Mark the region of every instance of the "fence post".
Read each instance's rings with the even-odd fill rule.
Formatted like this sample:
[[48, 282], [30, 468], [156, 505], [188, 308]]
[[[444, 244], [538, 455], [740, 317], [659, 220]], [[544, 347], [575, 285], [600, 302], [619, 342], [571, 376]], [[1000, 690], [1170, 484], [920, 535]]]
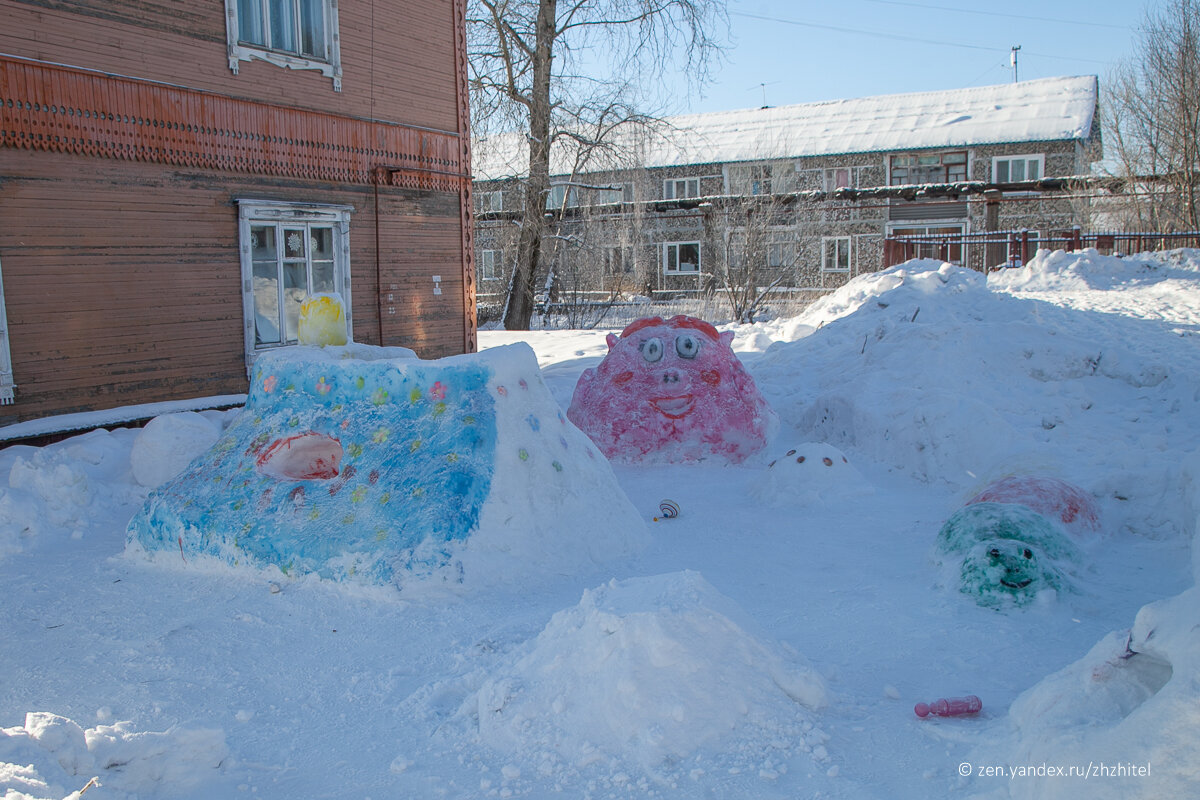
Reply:
[[1082, 239], [1081, 228], [1078, 224], [1072, 227], [1071, 242], [1068, 252], [1076, 252], [1082, 250]]
[[1028, 244], [1029, 234], [1028, 229], [1023, 228], [1020, 232], [1021, 242], [1021, 256], [1022, 266], [1025, 266], [1029, 262], [1028, 249]]

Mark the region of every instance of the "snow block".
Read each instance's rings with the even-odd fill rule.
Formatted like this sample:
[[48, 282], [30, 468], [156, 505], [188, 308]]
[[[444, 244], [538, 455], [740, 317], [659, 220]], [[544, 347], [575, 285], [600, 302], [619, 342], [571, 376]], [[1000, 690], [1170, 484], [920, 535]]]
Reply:
[[575, 389], [567, 415], [612, 459], [672, 463], [699, 461], [715, 456], [736, 464], [764, 447], [779, 421], [732, 350], [733, 333], [719, 333], [710, 323], [680, 314], [666, 321], [659, 317], [641, 319], [627, 326], [620, 336], [608, 335], [609, 352], [597, 367], [583, 371]]
[[[446, 567], [458, 578], [469, 539], [482, 532], [480, 547], [502, 553], [519, 552], [532, 567], [545, 554], [593, 560], [629, 551], [644, 525], [617, 485], [607, 462], [585, 436], [571, 426], [546, 389], [531, 350], [523, 344], [435, 361], [420, 361], [405, 349], [354, 346], [317, 348], [295, 347], [264, 355], [256, 365], [246, 406], [209, 451], [153, 493], [128, 526], [128, 541], [135, 549], [214, 558], [232, 565], [275, 566], [286, 574], [316, 573], [324, 578], [374, 584], [401, 584], [406, 577], [427, 576]], [[520, 506], [496, 491], [523, 496]]]
[[1078, 487], [1056, 478], [1029, 476], [1011, 476], [994, 481], [966, 504], [985, 502], [1020, 504], [1058, 522], [1070, 533], [1083, 538], [1100, 530], [1099, 510], [1094, 498]]
[[1027, 605], [1042, 591], [1070, 588], [1064, 576], [1079, 559], [1078, 549], [1062, 530], [1047, 518], [1023, 505], [987, 502], [966, 505], [948, 519], [937, 536], [936, 549], [945, 562], [960, 563], [961, 592], [974, 597], [979, 605], [995, 607], [1007, 604]]

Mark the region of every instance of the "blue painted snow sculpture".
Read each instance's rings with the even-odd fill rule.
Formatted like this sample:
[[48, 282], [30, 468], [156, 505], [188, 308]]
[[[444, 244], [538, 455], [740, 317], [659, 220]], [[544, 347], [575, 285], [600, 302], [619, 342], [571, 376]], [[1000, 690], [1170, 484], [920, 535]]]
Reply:
[[980, 606], [1026, 605], [1046, 590], [1062, 590], [1070, 587], [1064, 575], [1079, 561], [1079, 550], [1060, 528], [1047, 518], [1024, 505], [988, 502], [978, 502], [963, 507], [948, 519], [937, 536], [936, 551], [945, 562], [959, 565], [960, 591], [973, 597]]
[[[374, 584], [401, 584], [407, 577], [457, 573], [471, 554], [467, 541], [477, 536], [484, 551], [519, 551], [533, 561], [553, 549], [538, 539], [552, 536], [569, 544], [579, 534], [600, 540], [600, 554], [589, 540], [566, 555], [594, 557], [630, 549], [635, 535], [614, 542], [612, 530], [642, 530], [639, 516], [617, 486], [610, 467], [586, 437], [567, 422], [543, 383], [531, 349], [521, 345], [434, 361], [418, 360], [406, 349], [351, 346], [318, 348], [294, 347], [264, 355], [256, 364], [246, 406], [209, 452], [153, 493], [128, 527], [131, 549], [215, 558], [228, 564], [278, 568], [286, 574], [315, 573], [328, 579]], [[584, 520], [574, 526], [549, 517], [562, 513]], [[494, 494], [523, 496], [522, 509], [511, 498]]]

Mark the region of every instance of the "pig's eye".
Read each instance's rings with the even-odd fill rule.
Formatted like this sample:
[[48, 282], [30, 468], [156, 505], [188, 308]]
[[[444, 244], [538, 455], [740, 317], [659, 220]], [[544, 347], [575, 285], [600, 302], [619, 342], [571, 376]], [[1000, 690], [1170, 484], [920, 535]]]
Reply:
[[664, 353], [662, 341], [656, 337], [645, 340], [640, 346], [641, 353], [645, 361], [649, 363], [654, 363], [661, 360]]
[[692, 359], [696, 357], [700, 348], [700, 343], [695, 336], [688, 334], [682, 334], [676, 337], [675, 344], [677, 353], [681, 358]]

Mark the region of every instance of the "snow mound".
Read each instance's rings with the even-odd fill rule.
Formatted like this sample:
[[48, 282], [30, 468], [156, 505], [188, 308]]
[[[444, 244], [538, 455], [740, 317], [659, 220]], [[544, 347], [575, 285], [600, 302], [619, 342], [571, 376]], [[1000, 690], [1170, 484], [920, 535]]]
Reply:
[[221, 426], [199, 412], [182, 412], [159, 416], [147, 423], [134, 441], [130, 456], [133, 477], [142, 486], [154, 488], [181, 473], [191, 461], [209, 449], [221, 435]]
[[422, 361], [384, 348], [353, 347], [289, 348], [258, 359], [246, 407], [213, 446], [175, 478], [156, 489], [128, 526], [128, 546], [182, 566], [190, 558], [370, 585], [410, 585], [422, 582], [483, 584], [526, 579], [628, 555], [642, 545], [645, 525], [621, 490], [607, 461], [586, 436], [568, 422], [546, 387], [529, 346], [517, 345], [436, 361]]
[[[584, 592], [580, 604], [557, 613], [535, 639], [518, 647], [478, 678], [478, 687], [467, 696], [454, 718], [458, 726], [476, 734], [479, 742], [545, 774], [566, 775], [598, 764], [609, 775], [630, 771], [669, 780], [715, 761], [732, 770], [788, 758], [805, 751], [819, 760], [826, 757], [812, 711], [828, 702], [823, 682], [814, 671], [752, 636], [742, 624], [743, 612], [693, 571], [612, 582]], [[438, 696], [445, 687], [436, 687], [427, 694]]]
[[73, 720], [52, 713], [29, 712], [22, 727], [0, 728], [0, 788], [10, 800], [59, 800], [64, 797], [133, 798], [168, 788], [171, 794], [179, 795], [204, 784], [228, 755], [223, 732], [218, 730], [173, 728], [165, 732], [136, 731], [128, 721], [85, 730]]
[[873, 493], [875, 489], [852, 464], [841, 450], [826, 443], [801, 443], [786, 449], [778, 448], [765, 473], [751, 490], [759, 500], [775, 505], [809, 505], [849, 500]]
[[1040, 250], [1025, 266], [996, 271], [989, 276], [988, 283], [994, 289], [1015, 292], [1057, 292], [1077, 290], [1113, 290], [1153, 284], [1168, 280], [1181, 271], [1189, 273], [1192, 280], [1200, 269], [1200, 251], [1184, 249], [1161, 253], [1126, 256], [1104, 256], [1092, 247], [1079, 252]]
[[941, 262], [912, 261], [877, 274], [857, 277], [793, 322], [798, 331], [819, 323], [812, 333], [795, 341], [777, 341], [754, 363], [755, 379], [794, 436], [823, 442], [930, 482], [973, 483], [983, 476], [1061, 465], [1106, 447], [1093, 413], [1097, 397], [1118, 396], [1139, 403], [1146, 391], [1177, 413], [1195, 400], [1186, 392], [1187, 370], [1200, 366], [1197, 360], [1179, 364], [1173, 342], [1146, 335], [1144, 323], [1097, 314], [1085, 314], [991, 290], [981, 274]]
[[75, 437], [58, 447], [33, 449], [19, 446], [14, 448], [6, 486], [0, 486], [0, 557], [23, 550], [37, 542], [49, 544], [60, 540], [65, 530], [71, 539], [82, 539], [104, 512], [135, 496], [136, 491], [119, 480], [127, 476], [128, 445], [121, 445], [121, 438], [101, 429]]

